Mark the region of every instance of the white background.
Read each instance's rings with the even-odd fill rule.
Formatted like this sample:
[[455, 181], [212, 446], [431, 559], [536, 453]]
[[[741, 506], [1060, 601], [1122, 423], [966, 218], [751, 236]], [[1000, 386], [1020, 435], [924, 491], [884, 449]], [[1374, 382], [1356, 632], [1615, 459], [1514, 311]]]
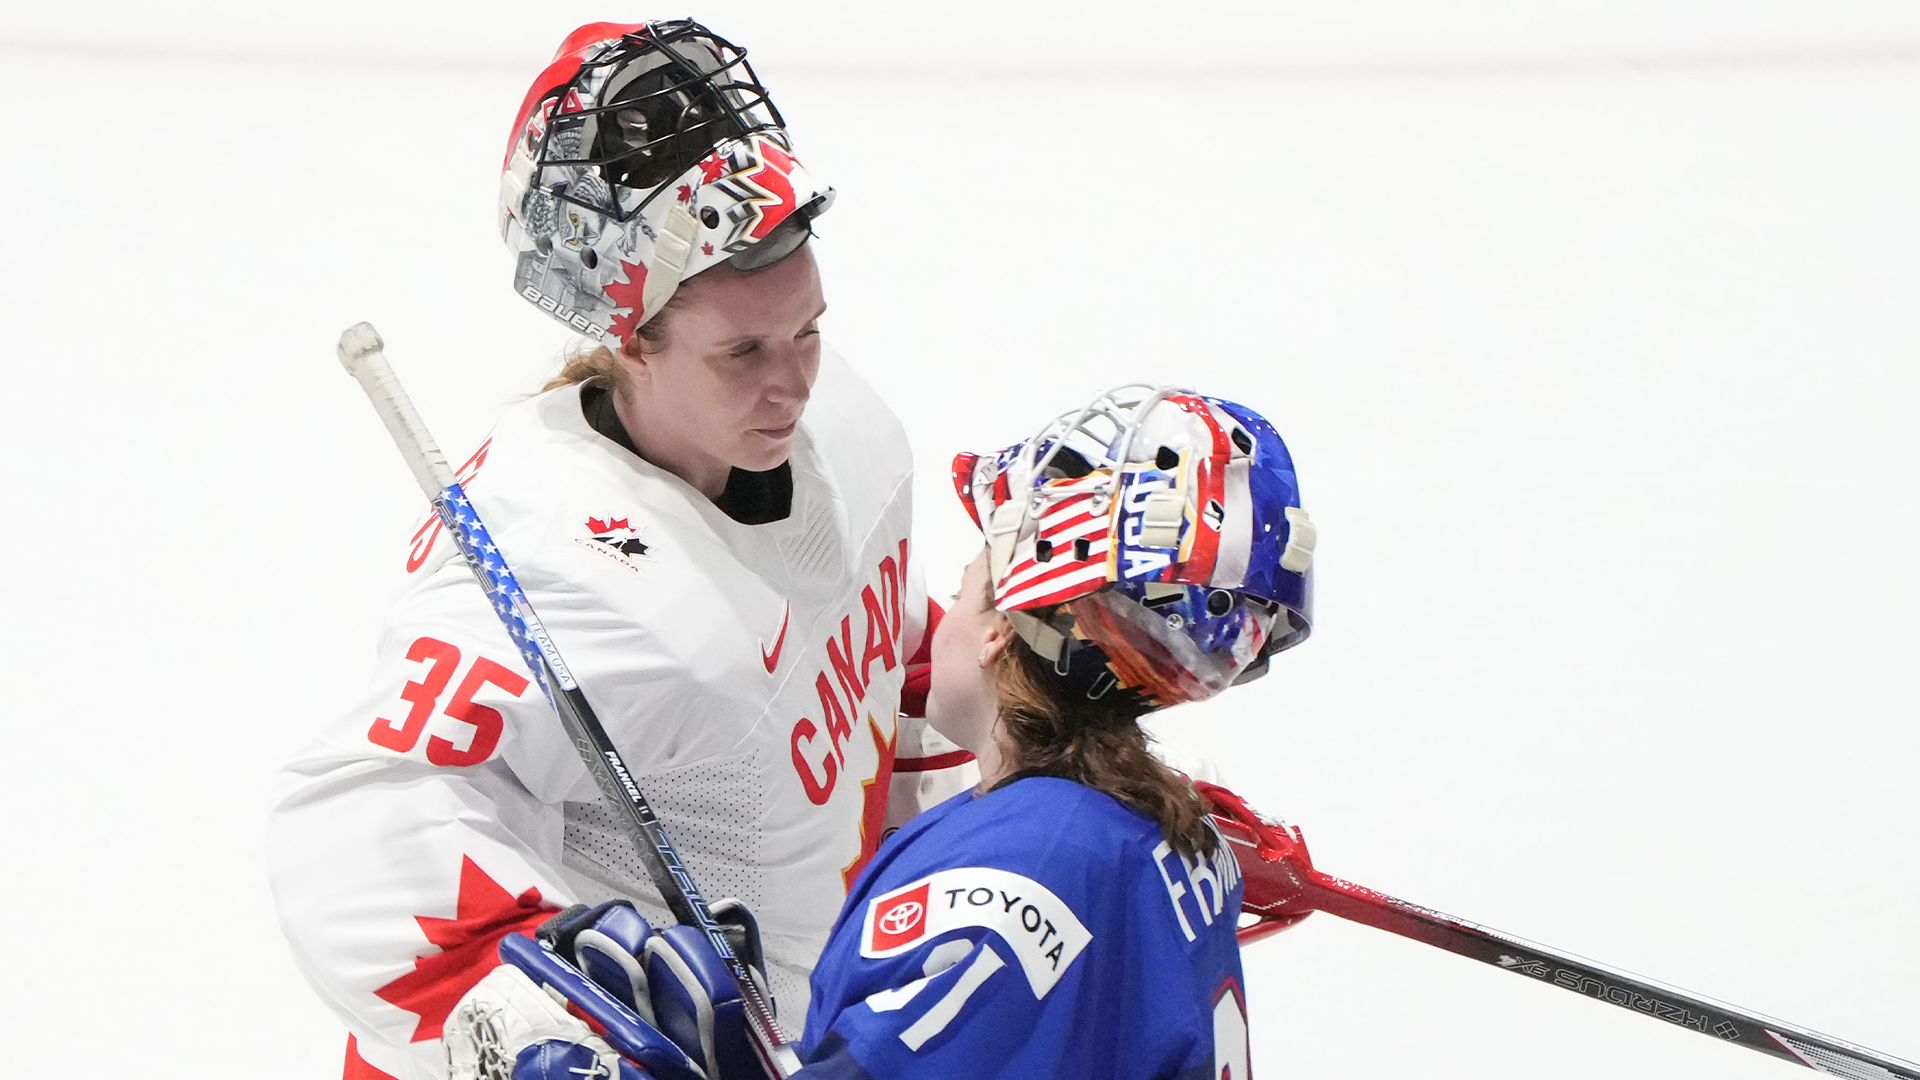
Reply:
[[[1920, 1058], [1916, 692], [1920, 241], [1920, 7], [1869, 2], [1199, 3], [712, 4], [694, 14], [752, 49], [809, 165], [841, 192], [820, 230], [833, 340], [909, 422], [921, 471], [919, 545], [935, 591], [948, 591], [974, 538], [948, 495], [945, 463], [956, 449], [1000, 447], [1104, 385], [1176, 379], [1256, 406], [1288, 436], [1322, 537], [1315, 635], [1259, 685], [1164, 717], [1163, 734], [1214, 754], [1253, 802], [1304, 826], [1321, 867], [1388, 892], [1909, 1058]], [[8, 1071], [176, 1077], [337, 1077], [342, 1035], [286, 958], [262, 875], [262, 824], [271, 769], [358, 689], [420, 499], [383, 431], [332, 355], [341, 328], [370, 318], [444, 445], [464, 456], [499, 408], [544, 380], [563, 333], [514, 296], [494, 227], [494, 179], [514, 106], [558, 40], [578, 22], [685, 14], [560, 3], [359, 3], [312, 5], [12, 4], [0, 19], [0, 105], [8, 122], [0, 269], [9, 375], [0, 434], [7, 744], [1, 759]], [[1324, 915], [1247, 952], [1256, 1063], [1265, 1076], [1773, 1077], [1791, 1066]]]

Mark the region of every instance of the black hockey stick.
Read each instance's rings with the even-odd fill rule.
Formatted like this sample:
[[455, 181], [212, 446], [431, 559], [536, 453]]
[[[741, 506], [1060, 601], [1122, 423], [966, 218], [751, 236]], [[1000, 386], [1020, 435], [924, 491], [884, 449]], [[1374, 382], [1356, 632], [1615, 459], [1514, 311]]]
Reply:
[[1214, 822], [1237, 849], [1238, 861], [1252, 890], [1257, 880], [1262, 902], [1248, 907], [1264, 921], [1242, 929], [1242, 943], [1256, 940], [1317, 910], [1405, 937], [1800, 1065], [1851, 1080], [1920, 1080], [1920, 1065], [1526, 940], [1371, 890], [1314, 869], [1303, 847], [1264, 841], [1246, 822], [1216, 812]]
[[783, 1079], [799, 1069], [798, 1055], [779, 1028], [766, 997], [732, 949], [659, 820], [643, 796], [604, 729], [384, 357], [382, 340], [369, 323], [362, 322], [344, 332], [337, 347], [340, 361], [361, 384], [447, 530], [457, 544], [509, 634], [542, 687], [589, 772], [624, 825], [663, 900], [679, 922], [702, 929], [738, 985], [754, 1047], [770, 1076]]

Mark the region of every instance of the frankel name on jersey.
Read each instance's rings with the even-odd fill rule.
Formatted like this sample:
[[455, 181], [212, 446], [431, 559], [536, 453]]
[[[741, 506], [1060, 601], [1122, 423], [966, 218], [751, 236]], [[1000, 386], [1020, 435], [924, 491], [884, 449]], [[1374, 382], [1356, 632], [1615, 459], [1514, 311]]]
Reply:
[[1226, 902], [1242, 878], [1238, 861], [1215, 829], [1216, 848], [1213, 854], [1190, 860], [1173, 850], [1170, 844], [1162, 840], [1153, 851], [1153, 858], [1167, 891], [1175, 918], [1187, 941], [1196, 941], [1195, 922], [1211, 927], [1216, 917], [1238, 918], [1238, 911], [1226, 913]]
[[870, 901], [863, 931], [861, 954], [872, 959], [893, 956], [958, 929], [977, 927], [992, 931], [1005, 942], [1019, 962], [1037, 1000], [1045, 997], [1091, 941], [1091, 934], [1072, 909], [1045, 886], [1025, 876], [995, 868], [969, 867], [943, 870]]

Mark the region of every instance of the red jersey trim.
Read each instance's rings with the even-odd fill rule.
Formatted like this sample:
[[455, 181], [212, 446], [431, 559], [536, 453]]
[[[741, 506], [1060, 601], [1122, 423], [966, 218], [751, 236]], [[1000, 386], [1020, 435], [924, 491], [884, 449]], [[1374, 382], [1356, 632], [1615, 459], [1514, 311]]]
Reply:
[[897, 758], [893, 764], [893, 773], [910, 773], [932, 771], [959, 766], [975, 759], [973, 753], [963, 750], [950, 752], [921, 758]]

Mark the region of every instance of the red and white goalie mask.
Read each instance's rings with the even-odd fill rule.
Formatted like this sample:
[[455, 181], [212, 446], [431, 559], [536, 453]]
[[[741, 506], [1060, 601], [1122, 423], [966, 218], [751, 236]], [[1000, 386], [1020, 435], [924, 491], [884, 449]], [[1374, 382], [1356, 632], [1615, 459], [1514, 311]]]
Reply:
[[1060, 415], [1033, 437], [991, 455], [963, 453], [954, 458], [953, 479], [962, 502], [986, 538], [995, 606], [1008, 614], [1021, 638], [1094, 699], [1114, 690], [1137, 693], [1155, 707], [1203, 699], [1264, 672], [1267, 657], [1304, 639], [1310, 630], [1314, 529], [1300, 503], [1297, 478], [1287, 447], [1269, 422], [1244, 405], [1175, 388], [1131, 385], [1101, 395], [1083, 409]]
[[834, 191], [815, 180], [793, 156], [782, 118], [739, 49], [689, 19], [632, 24], [592, 23], [571, 33], [524, 99], [507, 149], [500, 194], [500, 226], [516, 258], [515, 291], [577, 332], [615, 348], [662, 309], [682, 281], [725, 261], [746, 272], [773, 265], [810, 236], [810, 221], [831, 203]]

